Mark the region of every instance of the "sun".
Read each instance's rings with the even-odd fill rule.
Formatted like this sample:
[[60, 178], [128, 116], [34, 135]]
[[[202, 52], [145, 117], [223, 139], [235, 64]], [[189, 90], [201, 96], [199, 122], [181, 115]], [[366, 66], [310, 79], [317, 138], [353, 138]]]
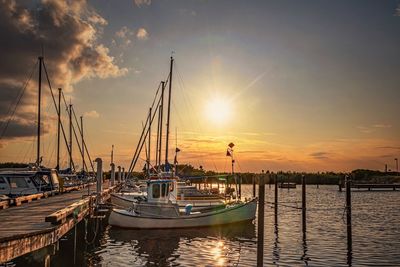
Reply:
[[228, 100], [223, 99], [218, 97], [211, 99], [205, 104], [205, 114], [208, 120], [213, 123], [219, 125], [227, 123], [230, 120], [231, 116], [231, 112], [232, 108]]

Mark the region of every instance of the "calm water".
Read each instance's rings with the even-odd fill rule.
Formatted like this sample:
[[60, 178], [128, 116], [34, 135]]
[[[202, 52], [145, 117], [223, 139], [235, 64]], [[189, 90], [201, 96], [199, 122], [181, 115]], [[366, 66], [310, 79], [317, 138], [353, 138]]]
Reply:
[[[307, 233], [303, 236], [301, 224], [301, 210], [292, 208], [300, 205], [301, 195], [301, 188], [293, 189], [279, 189], [280, 204], [276, 223], [273, 208], [268, 204], [265, 209], [265, 227], [264, 266], [400, 266], [400, 192], [389, 191], [381, 192], [352, 192], [353, 211], [353, 238], [352, 251], [348, 252], [344, 208], [345, 194], [337, 191], [337, 186], [322, 186], [318, 189], [313, 184], [307, 187]], [[16, 259], [7, 265], [12, 266], [44, 266], [45, 255], [51, 253], [51, 266], [73, 266], [75, 261], [75, 266], [256, 266], [256, 235], [257, 227], [256, 223], [251, 223], [207, 229], [193, 230], [176, 230], [156, 231], [124, 230], [111, 227], [105, 223], [97, 225], [99, 233], [92, 244], [95, 221], [87, 221], [87, 237], [85, 242], [85, 222], [83, 221], [77, 228], [76, 246], [74, 246], [74, 229], [59, 242], [59, 250], [54, 253], [49, 247]], [[266, 201], [272, 202], [274, 191], [266, 185]], [[244, 196], [251, 196], [252, 186], [243, 186]]]

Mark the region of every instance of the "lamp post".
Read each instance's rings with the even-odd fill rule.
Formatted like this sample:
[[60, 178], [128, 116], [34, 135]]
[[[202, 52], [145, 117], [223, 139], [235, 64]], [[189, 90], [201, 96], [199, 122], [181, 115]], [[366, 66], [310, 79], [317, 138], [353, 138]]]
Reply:
[[396, 174], [399, 175], [398, 162], [398, 158], [393, 159], [396, 161]]

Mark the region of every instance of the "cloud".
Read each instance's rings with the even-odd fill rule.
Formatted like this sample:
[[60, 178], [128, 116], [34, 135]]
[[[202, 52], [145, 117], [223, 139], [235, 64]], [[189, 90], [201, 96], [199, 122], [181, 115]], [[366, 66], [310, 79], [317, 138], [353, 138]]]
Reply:
[[328, 159], [330, 154], [331, 153], [320, 151], [322, 152], [315, 152], [310, 154], [311, 157], [315, 159]]
[[92, 111], [85, 112], [84, 115], [85, 117], [90, 118], [99, 118], [100, 116], [100, 114], [95, 110], [90, 110]]
[[116, 39], [113, 39], [112, 41], [113, 45], [117, 45], [117, 44], [122, 48], [127, 48], [132, 42], [131, 37], [134, 36], [134, 32], [126, 26], [122, 26], [120, 30], [118, 30], [115, 34]]
[[147, 40], [148, 38], [148, 33], [146, 29], [144, 28], [139, 28], [137, 32], [136, 37], [140, 40]]
[[[96, 12], [85, 0], [73, 1], [41, 0], [39, 8], [31, 9], [30, 5], [26, 2], [11, 0], [9, 1], [0, 1], [0, 34], [7, 37], [7, 41], [0, 42], [1, 59], [0, 66], [0, 113], [1, 131], [12, 113], [24, 82], [28, 80], [29, 74], [33, 73], [32, 79], [27, 83], [26, 89], [6, 133], [7, 138], [16, 138], [27, 135], [30, 131], [30, 125], [34, 125], [37, 99], [37, 75], [38, 67], [32, 72], [33, 67], [43, 47], [45, 64], [54, 88], [61, 87], [66, 91], [72, 91], [74, 84], [82, 80], [90, 78], [105, 78], [122, 76], [126, 74], [128, 70], [117, 65], [106, 46], [98, 42], [99, 37], [102, 33], [103, 26], [107, 25], [107, 21]], [[43, 95], [50, 94], [44, 76], [43, 76]], [[43, 122], [47, 121], [49, 115], [43, 114]]]
[[141, 7], [143, 5], [149, 5], [151, 4], [151, 0], [134, 0], [134, 4], [139, 7]]
[[392, 125], [390, 124], [386, 124], [378, 123], [380, 124], [375, 124], [368, 126], [357, 126], [358, 129], [363, 133], [368, 134], [374, 132], [379, 129], [385, 129], [392, 128]]
[[389, 124], [375, 124], [373, 125], [372, 126], [372, 127], [377, 128], [390, 128], [393, 126]]
[[396, 7], [395, 14], [393, 15], [397, 16], [400, 16], [400, 4], [398, 4], [397, 9]]

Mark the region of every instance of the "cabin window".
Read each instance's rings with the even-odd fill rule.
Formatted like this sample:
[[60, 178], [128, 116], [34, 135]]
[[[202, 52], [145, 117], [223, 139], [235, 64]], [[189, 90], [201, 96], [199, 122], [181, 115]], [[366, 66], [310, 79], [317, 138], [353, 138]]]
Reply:
[[2, 177], [0, 177], [0, 183], [6, 183], [4, 178]]
[[152, 191], [152, 197], [155, 198], [160, 198], [160, 184], [153, 184]]
[[166, 196], [166, 189], [167, 185], [168, 184], [164, 183], [162, 185], [162, 193], [161, 191], [162, 197], [164, 197]]
[[166, 194], [167, 196], [170, 189], [170, 183], [168, 183], [166, 189]]
[[10, 177], [9, 180], [10, 178], [10, 183], [12, 188], [27, 188], [29, 187], [25, 179], [26, 178], [20, 177]]

